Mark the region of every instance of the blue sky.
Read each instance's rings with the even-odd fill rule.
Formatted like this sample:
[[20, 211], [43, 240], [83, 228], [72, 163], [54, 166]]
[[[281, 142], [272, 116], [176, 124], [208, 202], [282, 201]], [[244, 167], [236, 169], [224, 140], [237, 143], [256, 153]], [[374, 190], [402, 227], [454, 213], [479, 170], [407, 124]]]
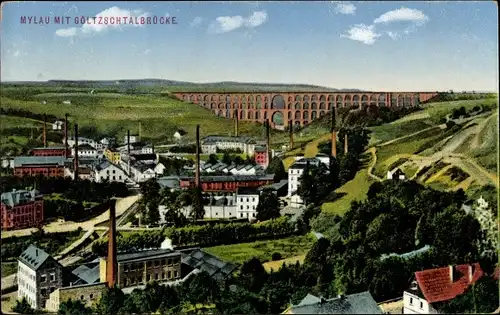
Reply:
[[[497, 6], [492, 2], [331, 2], [101, 2], [12, 2], [2, 5], [1, 62], [1, 76], [3, 81], [64, 79], [75, 80], [101, 80], [155, 78], [201, 82], [228, 81], [313, 84], [337, 88], [356, 88], [368, 90], [392, 91], [461, 90], [496, 91], [498, 87], [498, 37]], [[112, 26], [91, 24], [85, 25], [75, 24], [74, 18], [83, 16], [168, 17], [171, 23], [174, 16], [177, 24], [133, 25]], [[49, 24], [21, 24], [21, 16], [49, 17]], [[54, 16], [71, 16], [68, 25], [55, 25]]]

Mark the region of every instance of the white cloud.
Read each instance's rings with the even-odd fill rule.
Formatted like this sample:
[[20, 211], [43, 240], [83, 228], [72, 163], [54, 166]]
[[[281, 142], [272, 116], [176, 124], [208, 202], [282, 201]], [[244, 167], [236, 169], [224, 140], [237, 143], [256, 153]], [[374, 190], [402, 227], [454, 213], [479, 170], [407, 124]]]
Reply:
[[267, 21], [268, 18], [268, 14], [264, 11], [255, 11], [250, 17], [249, 16], [245, 22], [245, 26], [249, 28], [254, 28], [259, 26], [263, 24]]
[[62, 37], [71, 37], [76, 36], [77, 32], [77, 28], [73, 27], [72, 28], [60, 29], [56, 30], [56, 35]]
[[145, 55], [147, 55], [152, 51], [150, 49], [146, 49], [144, 52]]
[[198, 16], [193, 19], [193, 20], [190, 24], [191, 27], [196, 27], [200, 25], [203, 22], [203, 18]]
[[209, 32], [218, 34], [223, 33], [229, 32], [241, 28], [245, 28], [249, 29], [257, 27], [265, 23], [268, 19], [268, 14], [264, 11], [255, 11], [249, 17], [245, 18], [241, 16], [225, 16], [217, 17], [213, 23], [209, 27]]
[[374, 44], [377, 39], [381, 34], [375, 32], [375, 28], [374, 25], [357, 24], [353, 26], [348, 30], [346, 34], [342, 34], [341, 37], [347, 38], [352, 40], [359, 41], [365, 44], [370, 45]]
[[330, 2], [334, 5], [334, 9], [335, 13], [339, 14], [350, 15], [354, 15], [356, 10], [356, 6], [353, 4], [349, 2], [334, 1]]
[[415, 9], [406, 8], [402, 7], [402, 8], [386, 12], [373, 21], [377, 24], [380, 23], [389, 23], [399, 21], [413, 22], [419, 24], [425, 23], [429, 19], [422, 11]]
[[[92, 23], [86, 23], [80, 28], [74, 28], [60, 29], [56, 31], [56, 35], [62, 37], [72, 37], [83, 34], [87, 34], [102, 33], [110, 29], [119, 30], [126, 28], [135, 27], [143, 27], [146, 25], [139, 24], [119, 23], [109, 24], [101, 23], [102, 24], [90, 22]], [[104, 18], [108, 17], [109, 18], [113, 17], [114, 18], [121, 17], [123, 22], [123, 18], [137, 17], [138, 18], [144, 17], [145, 18], [151, 14], [142, 10], [132, 10], [122, 9], [116, 6], [106, 9], [99, 13], [94, 16], [100, 19], [100, 17]]]

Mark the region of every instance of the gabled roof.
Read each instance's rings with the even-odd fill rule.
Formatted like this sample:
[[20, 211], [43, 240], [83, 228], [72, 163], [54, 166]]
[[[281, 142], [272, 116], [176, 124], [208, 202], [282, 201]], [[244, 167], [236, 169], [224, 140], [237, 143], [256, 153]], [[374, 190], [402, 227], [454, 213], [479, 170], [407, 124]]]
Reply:
[[14, 158], [14, 166], [17, 167], [33, 165], [54, 165], [63, 166], [65, 161], [65, 157], [61, 156], [20, 156]]
[[92, 268], [90, 268], [84, 265], [82, 265], [72, 271], [72, 273], [78, 277], [81, 283], [86, 284], [92, 284], [98, 282], [100, 279], [100, 270], [99, 265], [97, 265]]
[[[35, 271], [39, 269], [42, 264], [49, 259], [52, 258], [49, 254], [42, 250], [32, 244], [28, 246], [28, 247], [18, 258], [19, 261], [22, 262]], [[59, 264], [58, 262], [54, 260], [57, 264]]]
[[226, 262], [225, 262], [214, 256], [205, 252], [198, 248], [199, 249], [195, 249], [188, 254], [182, 253], [182, 263], [194, 268], [207, 272], [210, 276], [218, 280], [223, 280], [230, 276], [233, 271], [237, 269], [236, 265]]
[[[470, 285], [482, 277], [484, 273], [480, 267], [479, 263], [475, 263], [471, 265], [463, 264], [465, 265], [449, 266], [415, 272], [416, 280], [421, 291], [428, 303], [432, 303], [450, 300], [464, 293]], [[471, 274], [469, 274], [469, 267], [471, 267]]]
[[6, 205], [10, 207], [13, 207], [19, 204], [24, 204], [35, 200], [35, 198], [37, 195], [37, 191], [35, 190], [27, 191], [29, 190], [12, 190], [14, 191], [3, 193], [1, 195], [1, 202]]
[[296, 306], [292, 306], [286, 313], [291, 314], [382, 314], [381, 310], [371, 295], [369, 291], [326, 300], [322, 299], [319, 302], [317, 297], [311, 295], [303, 300], [304, 304], [300, 304]]

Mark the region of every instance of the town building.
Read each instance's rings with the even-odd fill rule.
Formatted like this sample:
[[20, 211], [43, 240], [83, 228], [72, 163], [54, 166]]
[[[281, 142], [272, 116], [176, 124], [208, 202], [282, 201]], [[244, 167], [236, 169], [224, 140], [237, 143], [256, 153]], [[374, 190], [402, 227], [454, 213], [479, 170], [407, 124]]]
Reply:
[[[78, 146], [89, 145], [96, 149], [96, 150], [100, 150], [104, 149], [104, 148], [103, 144], [99, 142], [89, 138], [83, 137], [78, 137]], [[75, 141], [74, 137], [68, 137], [68, 147], [69, 145], [72, 149], [75, 145]], [[63, 139], [63, 144], [64, 142], [64, 137]]]
[[178, 142], [182, 140], [183, 138], [187, 133], [187, 132], [181, 129], [178, 130], [174, 133], [173, 138]]
[[154, 172], [158, 175], [163, 175], [165, 171], [166, 168], [163, 163], [158, 163], [154, 168]]
[[[308, 163], [312, 166], [313, 165], [319, 165], [320, 162], [328, 166], [329, 164], [329, 157], [328, 159], [322, 156], [318, 157], [310, 158], [305, 158], [301, 156], [298, 156], [293, 164], [289, 167], [288, 172], [288, 196], [291, 197], [294, 195], [298, 188], [300, 182], [299, 181]], [[297, 202], [299, 203], [302, 201], [298, 200]]]
[[[138, 142], [139, 142], [139, 136], [137, 135], [130, 135], [130, 139], [129, 143], [131, 144]], [[126, 134], [123, 139], [123, 143], [126, 144], [128, 143], [128, 138]]]
[[32, 176], [43, 175], [47, 177], [64, 177], [64, 164], [66, 160], [63, 156], [21, 156], [14, 158], [14, 176]]
[[[153, 249], [151, 250], [139, 251], [131, 253], [119, 253], [117, 256], [118, 269], [117, 270], [117, 283], [120, 288], [124, 288], [139, 285], [143, 285], [151, 281], [172, 281], [181, 278], [181, 253], [170, 249]], [[106, 270], [107, 258], [100, 258], [100, 280], [106, 283]]]
[[131, 164], [131, 174], [129, 174], [133, 179], [136, 182], [142, 182], [147, 181], [147, 180], [152, 178], [156, 178], [155, 166], [150, 164], [146, 164], [141, 162], [137, 162], [133, 164]]
[[237, 218], [246, 218], [250, 220], [256, 219], [257, 213], [257, 206], [259, 202], [259, 198], [260, 194], [259, 190], [250, 188], [243, 188], [238, 190], [236, 197]]
[[[103, 154], [98, 154], [98, 150], [92, 146], [88, 144], [84, 144], [80, 145], [79, 143], [78, 148], [78, 157], [81, 158], [95, 158], [102, 157]], [[71, 150], [71, 155], [75, 157], [75, 149], [74, 146]]]
[[110, 182], [125, 182], [128, 178], [125, 171], [119, 166], [111, 163], [108, 161], [104, 161], [96, 166], [94, 172], [94, 177], [96, 182], [102, 182], [106, 180]]
[[106, 148], [103, 152], [104, 155], [107, 160], [114, 164], [118, 164], [119, 163], [121, 159], [121, 155], [120, 151], [110, 148]]
[[239, 150], [249, 156], [253, 156], [255, 147], [256, 141], [249, 137], [237, 136], [229, 137], [231, 136], [215, 136], [207, 136], [202, 139], [201, 149], [203, 154], [214, 154], [221, 150]]
[[64, 157], [66, 155], [66, 151], [65, 147], [61, 146], [54, 146], [52, 147], [43, 147], [35, 148], [31, 149], [30, 154], [31, 152], [31, 156], [60, 156]]
[[215, 173], [220, 172], [227, 173], [233, 175], [261, 175], [265, 173], [265, 169], [262, 166], [249, 164], [239, 165], [232, 164], [230, 165], [220, 162], [216, 164], [205, 163], [201, 167], [201, 173]]
[[[202, 191], [207, 192], [236, 192], [237, 188], [241, 188], [245, 187], [254, 188], [274, 183], [274, 174], [267, 174], [265, 175], [232, 176], [200, 176], [200, 182]], [[194, 177], [180, 177], [180, 188], [190, 188], [195, 187], [195, 181]]]
[[326, 299], [309, 294], [297, 305], [293, 305], [283, 312], [282, 314], [382, 314], [382, 312], [378, 305], [371, 295], [369, 291], [348, 295], [340, 295], [336, 298]]
[[[440, 312], [434, 307], [433, 303], [448, 301], [466, 292], [467, 289], [484, 275], [484, 274], [478, 262], [471, 265], [466, 264], [462, 265], [442, 267], [415, 272], [415, 280], [410, 288], [403, 292], [404, 314], [436, 314]], [[498, 280], [498, 267], [494, 276]]]
[[406, 177], [404, 173], [400, 168], [397, 168], [391, 171], [389, 170], [387, 173], [387, 179], [390, 180], [405, 180]]
[[41, 225], [44, 219], [44, 207], [43, 196], [38, 194], [36, 190], [26, 191], [28, 190], [15, 190], [15, 189], [10, 192], [2, 193], [1, 196], [1, 225], [3, 230], [13, 230], [34, 227]]
[[270, 161], [269, 160], [268, 153], [265, 146], [256, 146], [254, 152], [255, 150], [254, 158], [257, 164], [265, 168], [269, 165]]
[[49, 295], [49, 299], [46, 301], [45, 308], [48, 312], [55, 313], [59, 312], [60, 304], [68, 301], [69, 300], [75, 301], [79, 301], [87, 307], [91, 307], [98, 303], [102, 295], [106, 291], [107, 287], [106, 283], [98, 283], [94, 284], [87, 284], [75, 285], [63, 287], [57, 289]]
[[52, 130], [63, 130], [64, 128], [64, 121], [59, 120], [55, 121], [52, 125]]
[[[79, 179], [84, 180], [95, 181], [95, 174], [94, 170], [90, 167], [83, 166], [79, 166], [78, 169], [78, 175]], [[65, 177], [69, 177], [73, 180], [75, 176], [74, 169], [74, 165], [69, 164], [66, 168], [65, 166]]]
[[40, 309], [44, 308], [49, 297], [50, 293], [63, 286], [63, 268], [59, 262], [52, 258], [49, 254], [33, 245], [31, 245], [18, 257], [18, 269], [17, 273], [18, 293], [18, 299], [25, 297], [33, 309]]

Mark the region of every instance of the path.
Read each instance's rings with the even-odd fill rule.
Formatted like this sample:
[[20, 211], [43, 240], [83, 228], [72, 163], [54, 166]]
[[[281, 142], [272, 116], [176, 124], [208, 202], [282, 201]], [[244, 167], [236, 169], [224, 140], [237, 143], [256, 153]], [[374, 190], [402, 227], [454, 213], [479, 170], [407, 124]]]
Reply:
[[489, 121], [494, 117], [498, 115], [498, 112], [491, 114], [490, 116], [482, 121], [480, 125], [478, 125], [477, 130], [476, 136], [474, 138], [471, 145], [471, 148], [477, 148], [481, 146], [480, 143], [481, 137], [480, 137], [482, 132], [486, 127], [487, 126]]
[[380, 144], [374, 146], [379, 147], [386, 146], [398, 141], [423, 133], [433, 129], [441, 129], [441, 130], [446, 128], [446, 124], [441, 124], [443, 125], [434, 126], [427, 128], [424, 129], [417, 132], [390, 140]]
[[368, 175], [374, 179], [380, 182], [384, 180], [373, 174], [372, 171], [375, 166], [377, 161], [376, 148], [377, 147], [372, 147], [367, 150], [367, 151], [371, 153], [372, 157], [372, 160], [370, 165], [368, 169]]
[[[108, 220], [109, 213], [106, 210], [105, 212], [96, 217], [84, 222], [74, 222], [70, 221], [64, 222], [56, 221], [58, 222], [53, 222], [43, 227], [43, 228], [46, 233], [63, 232], [67, 232], [76, 230], [80, 227], [84, 230], [90, 230], [96, 225], [103, 222]], [[116, 216], [119, 217], [139, 199], [140, 195], [131, 196], [117, 200], [116, 205]], [[32, 228], [28, 229], [9, 231], [1, 231], [1, 238], [7, 238], [13, 236], [29, 236], [32, 232], [36, 232], [36, 228]]]

